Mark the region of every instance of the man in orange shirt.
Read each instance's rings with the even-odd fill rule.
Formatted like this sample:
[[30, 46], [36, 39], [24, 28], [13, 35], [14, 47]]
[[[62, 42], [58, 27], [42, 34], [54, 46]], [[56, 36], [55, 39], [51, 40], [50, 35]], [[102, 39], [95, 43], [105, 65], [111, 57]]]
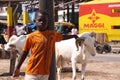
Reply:
[[67, 39], [75, 37], [76, 38], [78, 37], [75, 35], [62, 35], [52, 30], [48, 30], [48, 14], [44, 11], [37, 11], [35, 15], [35, 25], [37, 26], [37, 30], [34, 32], [29, 34], [25, 44], [23, 48], [23, 52], [20, 58], [20, 60], [17, 65], [14, 71], [13, 76], [13, 77], [17, 77], [19, 76], [20, 68], [25, 59], [28, 54], [28, 53], [31, 48], [31, 53], [28, 63], [26, 67], [25, 76], [25, 80], [48, 80], [48, 79], [50, 72], [50, 68], [53, 52], [54, 54], [55, 42], [59, 41], [63, 39]]

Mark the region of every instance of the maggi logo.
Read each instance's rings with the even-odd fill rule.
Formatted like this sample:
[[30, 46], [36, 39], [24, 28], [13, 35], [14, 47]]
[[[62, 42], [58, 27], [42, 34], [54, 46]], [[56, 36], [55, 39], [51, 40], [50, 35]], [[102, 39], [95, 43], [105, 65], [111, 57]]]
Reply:
[[97, 16], [96, 17], [96, 12], [93, 8], [92, 15], [89, 17], [87, 18], [89, 19], [93, 22], [91, 23], [95, 23], [96, 20], [100, 18]]
[[86, 23], [83, 25], [85, 29], [86, 28], [104, 28], [104, 23], [96, 23], [97, 20], [101, 18], [96, 15], [96, 12], [93, 8], [93, 10], [90, 17], [87, 18], [89, 19], [93, 22], [91, 23]]

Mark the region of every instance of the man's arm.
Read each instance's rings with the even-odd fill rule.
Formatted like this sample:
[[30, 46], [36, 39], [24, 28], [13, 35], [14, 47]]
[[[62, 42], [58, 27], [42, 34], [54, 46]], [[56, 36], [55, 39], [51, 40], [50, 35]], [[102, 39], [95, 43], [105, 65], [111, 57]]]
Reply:
[[63, 40], [64, 40], [68, 39], [73, 38], [77, 39], [79, 37], [76, 35], [63, 35]]
[[20, 55], [20, 59], [18, 63], [15, 68], [14, 72], [13, 73], [13, 77], [18, 77], [20, 72], [20, 68], [22, 64], [26, 58], [28, 54], [28, 52], [23, 51], [21, 57]]

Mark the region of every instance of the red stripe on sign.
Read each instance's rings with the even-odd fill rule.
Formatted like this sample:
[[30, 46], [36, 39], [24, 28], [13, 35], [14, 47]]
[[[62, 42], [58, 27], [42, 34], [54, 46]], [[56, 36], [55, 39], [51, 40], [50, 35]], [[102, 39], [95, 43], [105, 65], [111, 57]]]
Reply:
[[[120, 16], [120, 10], [119, 12], [120, 8], [120, 2], [115, 2], [117, 3], [108, 3], [94, 4], [80, 4], [79, 7], [79, 17], [87, 14], [91, 14], [93, 9], [97, 12], [95, 13], [98, 13], [106, 15], [113, 17], [118, 16]], [[114, 9], [114, 11], [118, 10], [118, 12], [112, 12]]]

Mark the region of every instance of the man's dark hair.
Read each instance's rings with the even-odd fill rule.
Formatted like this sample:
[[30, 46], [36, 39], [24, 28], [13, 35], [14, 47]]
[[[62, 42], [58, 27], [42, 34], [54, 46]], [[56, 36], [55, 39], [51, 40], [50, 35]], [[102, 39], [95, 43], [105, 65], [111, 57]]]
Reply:
[[48, 14], [46, 10], [37, 10], [35, 13], [35, 20], [36, 18], [38, 13], [42, 13], [41, 14], [48, 17]]

